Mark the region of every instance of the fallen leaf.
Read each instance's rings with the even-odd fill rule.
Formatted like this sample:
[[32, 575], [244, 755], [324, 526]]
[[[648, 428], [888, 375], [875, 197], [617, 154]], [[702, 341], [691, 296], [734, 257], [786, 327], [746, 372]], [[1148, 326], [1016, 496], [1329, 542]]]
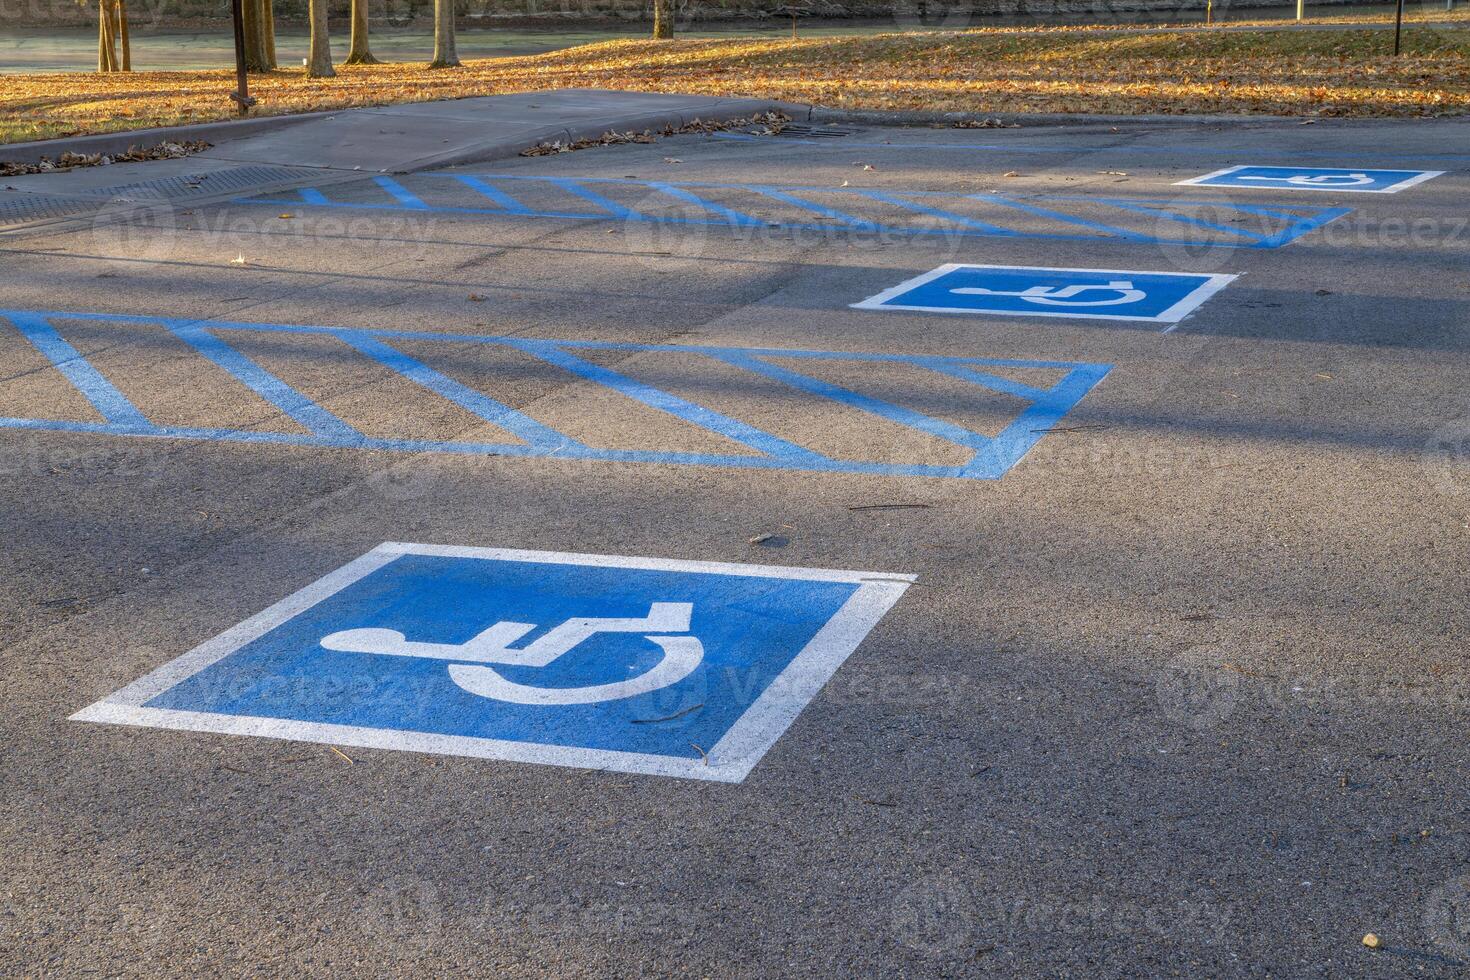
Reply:
[[[1400, 58], [1386, 58], [1378, 16], [1334, 17], [1352, 30], [1206, 32], [1160, 29], [1143, 38], [1098, 39], [1098, 26], [1031, 28], [1022, 43], [1005, 30], [806, 38], [686, 37], [671, 42], [627, 40], [520, 58], [467, 59], [463, 67], [449, 73], [403, 63], [353, 67], [347, 81], [324, 83], [292, 70], [261, 76], [259, 83], [274, 112], [329, 111], [368, 101], [380, 104], [489, 95], [556, 85], [741, 96], [821, 103], [843, 109], [946, 111], [982, 121], [1003, 106], [1006, 112], [1224, 112], [1295, 118], [1305, 126], [1330, 116], [1462, 116], [1470, 105], [1460, 31], [1427, 30]], [[174, 72], [9, 75], [0, 93], [0, 126], [12, 140], [68, 136], [143, 120], [157, 126], [204, 122], [229, 116], [234, 109], [225, 98], [201, 102], [199, 92], [221, 84], [210, 72]], [[0, 180], [15, 172], [58, 170], [56, 162], [0, 165]], [[661, 138], [662, 132], [616, 135], [628, 143]], [[729, 128], [751, 129], [766, 120], [764, 115]], [[1449, 16], [1425, 9], [1423, 18]]]

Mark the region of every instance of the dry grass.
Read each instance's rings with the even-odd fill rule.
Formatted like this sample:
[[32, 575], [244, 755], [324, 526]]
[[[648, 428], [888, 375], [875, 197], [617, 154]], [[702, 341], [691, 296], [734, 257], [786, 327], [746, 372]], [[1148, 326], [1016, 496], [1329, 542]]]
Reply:
[[[1453, 115], [1470, 112], [1470, 28], [1412, 29], [1402, 58], [1388, 57], [1389, 32], [1363, 30], [1246, 32], [1208, 31], [1149, 33], [1054, 29], [917, 33], [782, 40], [748, 38], [609, 42], [535, 56], [469, 62], [462, 69], [431, 71], [417, 64], [347, 67], [333, 80], [308, 80], [300, 70], [280, 71], [251, 80], [263, 113], [284, 113], [573, 87], [765, 97], [846, 109], [891, 109], [972, 112], [1236, 113], [1365, 116]], [[0, 143], [230, 118], [233, 75], [222, 71], [0, 76]]]

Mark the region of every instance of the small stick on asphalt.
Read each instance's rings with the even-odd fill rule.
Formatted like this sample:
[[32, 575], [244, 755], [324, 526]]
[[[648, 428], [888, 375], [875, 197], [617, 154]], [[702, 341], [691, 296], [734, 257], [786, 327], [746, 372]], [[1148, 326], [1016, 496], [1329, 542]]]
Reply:
[[355, 764], [353, 759], [352, 759], [340, 750], [334, 746], [329, 746], [330, 750], [345, 761], [350, 765]]
[[878, 504], [852, 505], [847, 508], [851, 511], [921, 508], [926, 509], [932, 506], [927, 503], [882, 503]]
[[665, 717], [644, 719], [631, 719], [632, 723], [657, 723], [675, 719], [705, 706], [703, 702], [686, 708]]
[[698, 752], [701, 759], [705, 765], [708, 765], [708, 757], [704, 749], [692, 741], [688, 743]]

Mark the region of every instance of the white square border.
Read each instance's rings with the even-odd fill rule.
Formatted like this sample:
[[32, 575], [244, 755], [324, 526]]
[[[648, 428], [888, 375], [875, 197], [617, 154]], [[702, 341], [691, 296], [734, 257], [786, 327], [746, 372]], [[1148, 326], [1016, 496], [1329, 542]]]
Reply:
[[[1436, 177], [1444, 175], [1445, 171], [1400, 170], [1388, 168], [1362, 168], [1386, 173], [1408, 174], [1412, 176], [1383, 188], [1369, 189], [1360, 189], [1338, 187], [1288, 186], [1281, 184], [1246, 185], [1242, 184], [1213, 184], [1208, 181], [1247, 169], [1304, 170], [1315, 169], [1309, 167], [1295, 168], [1261, 164], [1247, 164], [1228, 167], [1191, 179], [1176, 182], [1171, 186], [1203, 186], [1227, 189], [1293, 191], [1353, 193], [1392, 194], [1425, 182]], [[1351, 168], [1314, 168], [1320, 170], [1347, 172]]]
[[[947, 263], [931, 271], [912, 278], [850, 306], [854, 309], [875, 310], [895, 310], [966, 315], [1063, 318], [1162, 323], [1174, 325], [1161, 332], [1170, 332], [1177, 324], [1236, 278], [1238, 274], [1214, 274], [1159, 271], [1023, 266], [967, 263]], [[1196, 277], [1202, 280], [1198, 286], [1170, 307], [1155, 316], [1133, 316], [1093, 313], [1033, 312], [986, 310], [894, 304], [887, 301], [959, 269], [992, 269], [1012, 271], [1100, 273], [1114, 275], [1171, 275]]]
[[[618, 556], [387, 542], [108, 696], [73, 714], [69, 720], [200, 732], [245, 735], [315, 743], [418, 752], [735, 783], [742, 781], [915, 579], [914, 575]], [[701, 759], [684, 760], [653, 754], [558, 746], [505, 740], [145, 707], [146, 702], [405, 554], [758, 577], [852, 583], [860, 586]]]

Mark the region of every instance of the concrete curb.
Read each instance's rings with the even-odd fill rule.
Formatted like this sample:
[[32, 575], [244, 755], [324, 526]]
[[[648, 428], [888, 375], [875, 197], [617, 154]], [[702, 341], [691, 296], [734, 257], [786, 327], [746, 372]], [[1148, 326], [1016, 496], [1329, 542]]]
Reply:
[[1023, 126], [1064, 125], [1228, 126], [1286, 126], [1307, 123], [1370, 126], [1383, 123], [1423, 122], [1470, 122], [1470, 114], [1427, 116], [1378, 116], [1368, 117], [1300, 115], [1180, 114], [1117, 115], [1088, 113], [1007, 113], [952, 112], [940, 113], [897, 111], [890, 112], [833, 110], [810, 106], [809, 121], [816, 123], [847, 123], [876, 126], [922, 126], [946, 124], [965, 120], [989, 118]]
[[[1300, 124], [1306, 120], [1329, 121], [1320, 117], [1304, 116], [1230, 115], [1115, 115], [1080, 113], [1009, 113], [946, 112], [942, 113], [903, 111], [886, 112], [833, 110], [812, 106], [808, 120], [815, 123], [848, 123], [877, 126], [931, 126], [975, 119], [993, 118], [1007, 124], [1032, 125], [1139, 125], [1168, 126]], [[1378, 121], [1381, 117], [1365, 120], [1353, 120], [1331, 116], [1331, 121]], [[1401, 116], [1390, 121], [1404, 121]]]
[[55, 161], [63, 153], [83, 155], [124, 153], [131, 147], [148, 148], [162, 143], [201, 140], [216, 144], [226, 141], [303, 123], [335, 114], [331, 112], [278, 115], [180, 126], [132, 130], [115, 133], [6, 144], [0, 144], [0, 163], [37, 163], [43, 156]]
[[[543, 130], [524, 131], [513, 137], [489, 141], [474, 147], [416, 159], [397, 172], [463, 164], [518, 155], [523, 150], [543, 142], [597, 138], [609, 130], [621, 132], [682, 127], [698, 119], [715, 123], [771, 111], [781, 111], [797, 120], [807, 117], [810, 107], [771, 100], [751, 99], [727, 99], [701, 111], [675, 110], [611, 117], [597, 123], [572, 126], [549, 125]], [[364, 107], [170, 127], [133, 130], [125, 132], [0, 145], [0, 162], [36, 163], [44, 157], [55, 161], [64, 153], [83, 155], [125, 153], [130, 147], [147, 148], [163, 143], [202, 140], [217, 145], [234, 140], [355, 111], [367, 113], [391, 111], [412, 103], [389, 106]]]
[[647, 130], [677, 129], [697, 121], [722, 122], [778, 110], [796, 119], [806, 117], [810, 107], [771, 100], [745, 99], [729, 99], [701, 111], [675, 110], [609, 118], [603, 121], [575, 126], [550, 126], [543, 130], [519, 134], [514, 137], [484, 143], [474, 147], [416, 159], [395, 172], [406, 172], [454, 166], [516, 156], [526, 149], [547, 142], [572, 142], [582, 139], [595, 139], [608, 132], [641, 132]]
[[[816, 123], [845, 123], [874, 126], [932, 126], [979, 118], [996, 118], [1007, 124], [1076, 126], [1097, 125], [1195, 126], [1210, 125], [1243, 126], [1297, 125], [1309, 119], [1325, 123], [1400, 121], [1407, 117], [1370, 118], [1246, 115], [1114, 115], [1079, 113], [994, 113], [837, 110], [765, 99], [723, 99], [713, 108], [698, 113], [672, 110], [625, 117], [611, 117], [599, 123], [569, 127], [555, 126], [439, 156], [431, 155], [413, 162], [413, 168], [439, 167], [512, 156], [539, 142], [595, 138], [608, 131], [637, 131], [687, 125], [697, 118], [716, 123], [768, 111], [782, 111], [798, 121]], [[420, 103], [404, 103], [387, 106], [361, 107], [309, 113], [289, 114], [0, 145], [0, 162], [35, 163], [44, 157], [55, 160], [64, 152], [81, 155], [122, 153], [132, 147], [147, 148], [163, 142], [202, 140], [216, 144], [346, 113], [391, 111]]]

